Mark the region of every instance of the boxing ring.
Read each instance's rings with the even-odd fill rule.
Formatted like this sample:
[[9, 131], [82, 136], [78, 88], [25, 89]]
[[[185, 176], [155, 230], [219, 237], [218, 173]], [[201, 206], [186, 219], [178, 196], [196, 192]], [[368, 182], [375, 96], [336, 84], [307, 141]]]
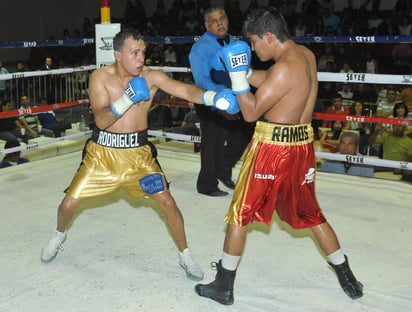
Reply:
[[[398, 181], [318, 172], [316, 178], [317, 197], [325, 214], [337, 233], [344, 252], [348, 255], [353, 271], [364, 286], [364, 296], [356, 301], [349, 299], [341, 289], [336, 278], [317, 248], [309, 231], [295, 231], [275, 216], [271, 227], [257, 223], [251, 224], [244, 256], [236, 278], [235, 289], [235, 306], [227, 307], [196, 295], [193, 288], [196, 283], [187, 278], [178, 263], [177, 250], [165, 226], [164, 217], [153, 201], [145, 199], [133, 200], [122, 191], [111, 195], [85, 201], [81, 206], [69, 230], [65, 248], [51, 264], [40, 263], [40, 251], [55, 226], [57, 207], [81, 160], [81, 150], [76, 150], [33, 161], [22, 165], [1, 169], [0, 174], [2, 216], [0, 223], [2, 234], [0, 269], [0, 311], [14, 312], [27, 311], [123, 311], [238, 311], [243, 312], [266, 311], [385, 311], [410, 311], [412, 304], [412, 246], [409, 240], [412, 234], [411, 184]], [[193, 143], [199, 142], [200, 138], [151, 130], [150, 135], [158, 141], [158, 158], [171, 184], [171, 191], [183, 214], [189, 246], [205, 272], [204, 282], [212, 281], [215, 272], [210, 269], [210, 262], [218, 260], [221, 255], [225, 228], [223, 217], [231, 200], [230, 196], [211, 198], [197, 193], [194, 187], [200, 167], [200, 154], [193, 152]], [[88, 138], [90, 131], [80, 131], [58, 138], [50, 138], [12, 149], [27, 153], [72, 140]], [[393, 163], [378, 159], [365, 157], [365, 163], [396, 168], [412, 168], [410, 163]], [[37, 109], [44, 110], [87, 104], [87, 98], [71, 102], [54, 104]], [[339, 75], [323, 76], [319, 74], [319, 79], [347, 80], [347, 76]], [[324, 155], [317, 152], [317, 156], [343, 160], [345, 155]], [[181, 141], [171, 148], [163, 138]], [[234, 168], [233, 177], [237, 177], [240, 167], [240, 163]], [[10, 115], [20, 115], [26, 112], [12, 111]], [[398, 81], [400, 77], [386, 75], [391, 79]], [[386, 119], [380, 122], [398, 123]], [[0, 155], [8, 152], [0, 148]], [[374, 76], [365, 75], [365, 81]], [[224, 191], [233, 192], [223, 186]], [[381, 78], [375, 83], [383, 83]]]

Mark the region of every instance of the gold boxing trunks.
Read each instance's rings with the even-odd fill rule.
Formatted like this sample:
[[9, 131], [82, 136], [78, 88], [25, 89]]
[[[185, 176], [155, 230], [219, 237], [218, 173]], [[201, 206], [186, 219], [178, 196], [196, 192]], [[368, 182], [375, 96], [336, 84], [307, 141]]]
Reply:
[[152, 153], [153, 146], [147, 142], [147, 130], [141, 132], [129, 133], [113, 133], [96, 129], [93, 133], [92, 138], [86, 145], [83, 160], [68, 189], [67, 194], [78, 199], [82, 199], [111, 193], [123, 188], [134, 198], [145, 197], [165, 191], [168, 187], [164, 173]]
[[287, 125], [258, 121], [236, 184], [232, 201], [225, 219], [227, 223], [240, 226], [246, 225], [254, 221], [259, 221], [270, 225], [275, 209], [280, 219], [290, 224], [294, 228], [307, 228], [326, 222], [315, 196], [315, 155], [313, 145], [313, 130], [310, 124]]

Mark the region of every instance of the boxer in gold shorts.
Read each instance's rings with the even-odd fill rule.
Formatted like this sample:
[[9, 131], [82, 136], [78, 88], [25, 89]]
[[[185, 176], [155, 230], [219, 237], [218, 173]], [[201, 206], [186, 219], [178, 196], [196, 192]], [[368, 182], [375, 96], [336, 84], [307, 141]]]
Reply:
[[83, 199], [108, 194], [117, 191], [121, 188], [125, 189], [132, 198], [145, 197], [168, 190], [168, 185], [166, 181], [165, 176], [155, 156], [155, 148], [153, 144], [147, 141], [147, 131], [123, 134], [113, 133], [95, 129], [93, 133], [92, 138], [85, 147], [85, 153], [82, 163], [66, 193], [74, 198]]
[[180, 265], [189, 279], [198, 280], [203, 279], [203, 271], [193, 258], [187, 244], [183, 217], [169, 190], [164, 174], [152, 152], [151, 147], [147, 144], [148, 112], [154, 96], [159, 89], [178, 98], [223, 109], [236, 108], [237, 102], [230, 90], [219, 92], [205, 91], [193, 85], [172, 79], [163, 72], [145, 66], [146, 45], [141, 35], [134, 29], [124, 29], [113, 38], [113, 46], [115, 63], [97, 69], [91, 74], [89, 82], [89, 97], [96, 127], [91, 140], [86, 145], [82, 163], [58, 209], [57, 226], [41, 253], [41, 262], [50, 263], [56, 256], [66, 238], [67, 228], [83, 199], [107, 194], [123, 188], [134, 198], [145, 196], [154, 199], [165, 215], [167, 223], [179, 251], [178, 256]]

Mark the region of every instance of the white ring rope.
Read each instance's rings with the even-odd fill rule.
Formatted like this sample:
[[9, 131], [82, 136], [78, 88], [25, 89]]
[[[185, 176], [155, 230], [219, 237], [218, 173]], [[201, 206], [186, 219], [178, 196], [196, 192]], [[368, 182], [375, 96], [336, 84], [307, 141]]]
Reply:
[[80, 132], [63, 136], [61, 137], [55, 138], [51, 138], [48, 140], [41, 141], [27, 144], [28, 145], [19, 146], [11, 148], [0, 150], [0, 155], [4, 155], [20, 151], [37, 149], [38, 148], [42, 146], [49, 145], [58, 142], [76, 138], [91, 135], [92, 131], [93, 130], [87, 130], [89, 131]]
[[[318, 72], [318, 81], [323, 82], [334, 82], [357, 83], [386, 84], [412, 84], [412, 75], [407, 74], [403, 75], [381, 74], [357, 73], [344, 73], [322, 72]], [[18, 72], [0, 75], [0, 80], [7, 80], [19, 78], [65, 74], [92, 70], [96, 69], [96, 65], [90, 65], [88, 66], [84, 66], [72, 68], [66, 68], [41, 71], [34, 71]], [[190, 73], [192, 69], [185, 67], [157, 66], [149, 66], [151, 69], [166, 72], [171, 72]]]
[[72, 73], [92, 70], [96, 69], [96, 65], [91, 65], [87, 66], [83, 66], [74, 68], [66, 68], [49, 70], [37, 71], [32, 71], [18, 72], [6, 74], [1, 74], [0, 77], [0, 81], [2, 80], [6, 80], [22, 78], [31, 77], [43, 76], [47, 76], [61, 74], [67, 74]]

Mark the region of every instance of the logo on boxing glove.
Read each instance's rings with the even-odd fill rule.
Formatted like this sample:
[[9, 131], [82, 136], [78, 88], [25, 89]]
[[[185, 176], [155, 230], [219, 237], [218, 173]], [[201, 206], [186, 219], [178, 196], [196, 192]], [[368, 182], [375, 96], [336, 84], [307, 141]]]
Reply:
[[128, 83], [124, 90], [124, 92], [128, 97], [129, 99], [133, 99], [136, 95], [136, 94], [133, 88], [130, 83]]
[[249, 66], [250, 62], [249, 62], [247, 53], [241, 53], [243, 54], [239, 54], [231, 56], [230, 57], [230, 64], [232, 69], [234, 69], [241, 66]]

